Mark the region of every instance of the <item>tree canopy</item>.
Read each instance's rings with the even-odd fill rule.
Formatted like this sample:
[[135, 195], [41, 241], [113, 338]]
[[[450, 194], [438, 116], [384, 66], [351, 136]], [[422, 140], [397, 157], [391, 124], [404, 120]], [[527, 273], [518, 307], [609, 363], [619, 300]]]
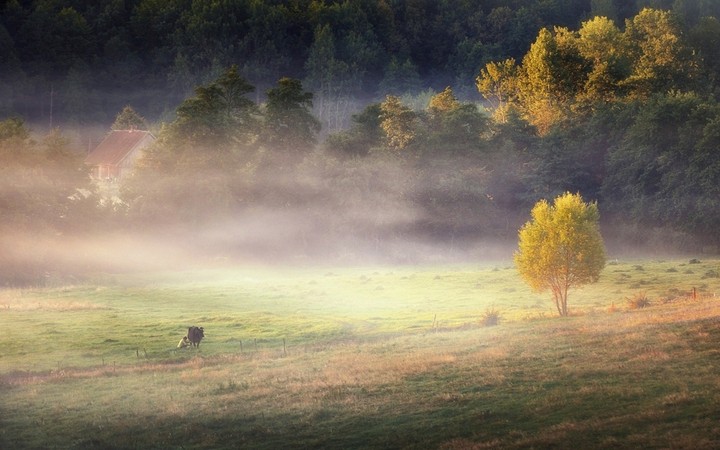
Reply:
[[[85, 0], [41, 0], [30, 2], [7, 1], [0, 6], [0, 91], [8, 95], [0, 104], [1, 112], [15, 112], [32, 122], [47, 119], [49, 92], [56, 94], [55, 114], [70, 122], [109, 120], [126, 104], [131, 104], [152, 121], [169, 109], [173, 111], [194, 86], [205, 84], [233, 63], [261, 95], [283, 76], [301, 80], [316, 96], [316, 115], [332, 132], [348, 126], [353, 111], [360, 109], [368, 97], [381, 101], [386, 94], [396, 95], [452, 85], [463, 98], [472, 94], [473, 79], [487, 63], [512, 58], [521, 61], [541, 29], [579, 30], [588, 21], [602, 34], [592, 34], [590, 29], [580, 33], [614, 42], [616, 35], [607, 35], [597, 17], [606, 17], [634, 41], [620, 47], [631, 53], [634, 75], [628, 88], [639, 91], [692, 79], [692, 70], [679, 77], [675, 67], [692, 62], [684, 36], [694, 38], [714, 32], [709, 18], [720, 17], [720, 6], [712, 2], [699, 2], [690, 9], [685, 2], [619, 2], [578, 0], [460, 1], [371, 0], [333, 1], [297, 0], [286, 2], [263, 0], [228, 0], [224, 2], [135, 0], [99, 4]], [[604, 74], [613, 79], [626, 69], [610, 58], [615, 47], [592, 46], [571, 51], [608, 51], [591, 70], [595, 79]], [[713, 74], [717, 75], [713, 46], [699, 44], [691, 49], [701, 54]], [[553, 67], [565, 60], [573, 46], [560, 41]], [[640, 10], [647, 4], [663, 4], [672, 11]]]

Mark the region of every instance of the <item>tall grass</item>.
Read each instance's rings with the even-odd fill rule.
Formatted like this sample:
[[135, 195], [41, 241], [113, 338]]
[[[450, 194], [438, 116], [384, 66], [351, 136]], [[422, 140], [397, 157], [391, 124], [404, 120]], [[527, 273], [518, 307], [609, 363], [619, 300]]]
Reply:
[[[713, 298], [719, 279], [701, 277], [719, 266], [717, 261], [699, 262], [688, 275], [683, 261], [635, 261], [609, 265], [599, 284], [570, 293], [571, 318], [555, 318], [549, 298], [530, 293], [508, 267], [398, 268], [212, 271], [122, 278], [87, 286], [0, 292], [0, 317], [2, 354], [0, 361], [0, 448], [415, 448], [650, 447], [713, 448], [720, 442], [717, 344], [720, 333], [718, 302]], [[207, 335], [199, 350], [174, 350], [187, 325], [204, 325]], [[620, 308], [608, 314], [610, 304], [621, 305], [639, 291], [659, 300], [642, 309]], [[503, 316], [498, 326], [485, 327], [480, 323], [491, 309]]]

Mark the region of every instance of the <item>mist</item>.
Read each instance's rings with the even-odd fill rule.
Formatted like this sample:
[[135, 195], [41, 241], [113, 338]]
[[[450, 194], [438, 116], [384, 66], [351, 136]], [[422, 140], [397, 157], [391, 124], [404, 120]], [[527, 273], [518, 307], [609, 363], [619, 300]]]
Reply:
[[[276, 152], [268, 150], [253, 171], [228, 172], [227, 167], [208, 168], [138, 186], [146, 188], [133, 202], [121, 197], [125, 187], [137, 181], [132, 178], [116, 182], [120, 187], [115, 203], [99, 195], [78, 195], [77, 180], [87, 180], [85, 173], [65, 184], [57, 184], [61, 178], [49, 163], [41, 161], [35, 166], [6, 169], [0, 180], [0, 210], [3, 215], [0, 263], [4, 285], [46, 284], [80, 281], [103, 274], [192, 269], [251, 264], [291, 266], [340, 265], [508, 264], [517, 246], [517, 231], [529, 218], [530, 204], [514, 201], [518, 179], [492, 152], [470, 157], [418, 157], [408, 154], [376, 152], [364, 157], [342, 157], [321, 146], [293, 165]], [[632, 227], [609, 215], [601, 225], [610, 256], [691, 254], [701, 248], [696, 240], [683, 233], [661, 228]], [[66, 201], [55, 207], [50, 199], [64, 196]]]
[[[97, 197], [73, 199], [63, 211], [43, 210], [43, 203], [28, 204], [28, 199], [58, 195], [55, 186], [30, 175], [3, 178], [0, 191], [4, 215], [8, 216], [0, 240], [3, 251], [0, 261], [8, 284], [59, 278], [81, 279], [101, 273], [196, 268], [232, 264], [316, 265], [321, 264], [421, 264], [508, 259], [512, 253], [512, 240], [487, 227], [497, 210], [484, 194], [482, 199], [472, 198], [453, 204], [449, 200], [467, 195], [467, 187], [445, 183], [435, 186], [429, 181], [458, 173], [462, 168], [455, 165], [419, 170], [412, 160], [383, 156], [343, 162], [316, 151], [292, 170], [281, 170], [269, 164], [244, 181], [242, 195], [233, 192], [233, 198], [244, 197], [230, 206], [224, 200], [214, 204], [207, 198], [190, 198], [184, 193], [197, 188], [198, 179], [174, 177], [170, 191], [182, 193], [177, 196], [160, 195], [167, 209], [156, 214], [137, 213], [131, 204], [114, 210], [90, 204], [101, 200]], [[215, 173], [204, 171], [197, 176], [225, 185], [229, 182], [224, 171]], [[47, 214], [41, 225], [31, 223], [38, 209]], [[428, 198], [447, 203], [433, 206]], [[438, 216], [438, 210], [449, 216]]]

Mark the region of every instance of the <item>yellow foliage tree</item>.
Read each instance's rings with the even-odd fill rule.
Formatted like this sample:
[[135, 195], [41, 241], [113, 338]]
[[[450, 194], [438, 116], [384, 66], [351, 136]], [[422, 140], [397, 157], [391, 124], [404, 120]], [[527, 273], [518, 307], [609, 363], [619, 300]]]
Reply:
[[495, 112], [494, 114], [497, 121], [504, 124], [507, 120], [507, 115], [508, 103], [514, 100], [517, 96], [519, 80], [519, 68], [514, 59], [510, 58], [500, 62], [490, 62], [480, 71], [480, 75], [476, 79], [476, 86], [478, 90], [485, 99], [489, 101]]
[[415, 126], [416, 115], [411, 109], [401, 103], [400, 97], [387, 95], [385, 101], [380, 104], [381, 114], [381, 127], [385, 133], [387, 140], [387, 145], [391, 148], [397, 150], [401, 150], [407, 147], [415, 138]]
[[440, 115], [449, 113], [458, 109], [461, 105], [455, 96], [451, 88], [447, 86], [442, 92], [435, 95], [431, 98], [428, 107], [428, 111], [433, 115]]
[[686, 45], [682, 30], [676, 18], [671, 12], [645, 8], [633, 18], [626, 20], [626, 29], [624, 34], [632, 61], [632, 75], [624, 82], [630, 87], [632, 96], [643, 98], [655, 92], [666, 92], [670, 90], [688, 86], [697, 74], [698, 68], [697, 58], [692, 49]]
[[521, 277], [536, 292], [551, 291], [557, 310], [561, 316], [568, 316], [567, 300], [569, 288], [596, 282], [605, 264], [606, 259], [603, 241], [598, 227], [599, 213], [596, 203], [586, 203], [579, 194], [566, 193], [557, 197], [551, 206], [546, 200], [539, 201], [531, 211], [532, 220], [526, 223], [519, 231], [519, 247], [514, 256], [514, 260]]

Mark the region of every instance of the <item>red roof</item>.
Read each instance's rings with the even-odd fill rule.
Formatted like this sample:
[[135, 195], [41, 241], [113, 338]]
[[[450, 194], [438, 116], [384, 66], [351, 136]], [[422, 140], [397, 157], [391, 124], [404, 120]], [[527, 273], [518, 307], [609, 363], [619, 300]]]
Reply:
[[112, 130], [106, 137], [85, 159], [85, 163], [89, 165], [99, 165], [101, 164], [114, 165], [120, 164], [124, 158], [139, 146], [143, 145], [143, 141], [147, 138], [154, 140], [154, 136], [149, 131], [131, 130]]

